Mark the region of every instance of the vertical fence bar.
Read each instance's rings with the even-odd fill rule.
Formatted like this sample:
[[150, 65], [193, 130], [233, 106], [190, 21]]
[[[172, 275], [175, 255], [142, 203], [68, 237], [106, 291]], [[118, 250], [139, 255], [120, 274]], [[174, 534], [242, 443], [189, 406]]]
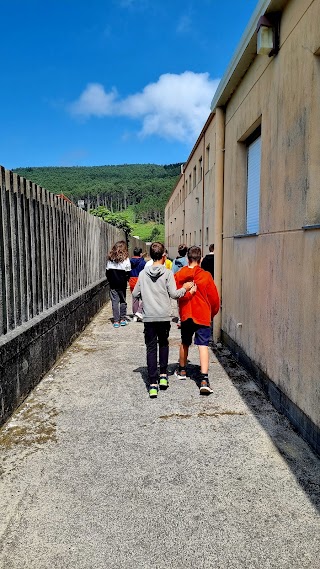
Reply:
[[5, 242], [4, 221], [5, 213], [4, 208], [5, 200], [4, 196], [5, 192], [5, 172], [3, 167], [0, 167], [0, 334], [6, 334], [8, 329], [7, 316], [7, 308], [6, 285], [6, 274], [5, 251]]
[[78, 208], [71, 208], [71, 257], [72, 275], [72, 279], [71, 283], [72, 287], [72, 294], [74, 294], [76, 290], [76, 234], [76, 222], [78, 214]]
[[47, 260], [46, 251], [45, 228], [44, 201], [44, 197], [43, 195], [44, 191], [41, 186], [37, 186], [38, 217], [39, 221], [39, 255], [41, 267], [41, 271], [40, 275], [41, 285], [40, 289], [41, 293], [40, 298], [40, 303], [41, 311], [45, 310], [48, 306], [47, 297], [47, 269], [46, 264]]
[[54, 246], [54, 263], [55, 285], [55, 304], [60, 303], [60, 276], [59, 272], [60, 268], [59, 265], [60, 261], [59, 240], [59, 233], [58, 228], [59, 214], [57, 206], [57, 198], [52, 194], [53, 206], [52, 210], [53, 218], [53, 232], [54, 240], [53, 238]]
[[50, 261], [51, 278], [52, 296], [52, 305], [54, 306], [57, 302], [57, 260], [56, 243], [55, 220], [54, 196], [50, 192], [49, 201], [50, 206], [49, 211], [49, 228], [51, 237], [50, 242], [50, 250], [51, 254]]
[[67, 289], [67, 273], [68, 269], [67, 262], [67, 254], [66, 231], [66, 203], [64, 199], [60, 199], [61, 205], [60, 203], [61, 211], [61, 242], [62, 264], [62, 274], [63, 278], [62, 283], [63, 294], [63, 298], [66, 298], [68, 294]]
[[32, 184], [33, 188], [34, 203], [35, 221], [35, 235], [36, 255], [35, 259], [36, 269], [36, 287], [37, 291], [36, 308], [36, 313], [39, 314], [43, 311], [43, 300], [42, 277], [42, 255], [41, 250], [42, 246], [41, 241], [40, 216], [39, 190], [39, 186], [36, 184]]
[[25, 247], [26, 261], [26, 291], [27, 295], [26, 302], [26, 316], [27, 320], [33, 317], [33, 310], [32, 306], [33, 300], [33, 289], [32, 272], [31, 249], [31, 238], [30, 215], [30, 182], [24, 179], [21, 185], [23, 189], [23, 197], [24, 195], [23, 204], [24, 230]]
[[49, 309], [52, 305], [51, 273], [50, 243], [51, 239], [49, 228], [49, 196], [46, 190], [42, 189], [43, 211], [43, 239], [45, 262], [45, 281], [46, 285], [44, 297], [45, 301], [45, 307]]
[[13, 269], [15, 305], [15, 326], [21, 325], [22, 321], [22, 294], [21, 271], [21, 261], [22, 257], [21, 252], [22, 241], [21, 236], [22, 231], [21, 222], [20, 193], [18, 190], [18, 179], [17, 175], [12, 173], [11, 177], [12, 191], [10, 192], [11, 196], [11, 230], [13, 238], [12, 243], [13, 262], [12, 265]]
[[21, 301], [21, 321], [25, 323], [28, 319], [28, 302], [27, 279], [27, 258], [26, 247], [25, 224], [25, 180], [19, 176], [17, 177], [18, 212], [19, 239], [20, 243], [20, 279]]
[[85, 234], [81, 234], [81, 233], [82, 211], [81, 211], [77, 221], [77, 241], [78, 245], [77, 256], [77, 286], [78, 290], [82, 290], [82, 284], [81, 265], [81, 254], [83, 243], [83, 239], [87, 238], [86, 237]]
[[31, 276], [31, 286], [30, 313], [30, 317], [33, 318], [37, 313], [37, 303], [38, 299], [37, 288], [37, 279], [36, 256], [36, 217], [35, 208], [34, 185], [31, 181], [27, 181], [27, 188], [29, 196], [27, 202], [29, 218], [30, 225], [29, 226], [29, 240], [30, 254]]
[[11, 214], [11, 201], [10, 197], [12, 180], [11, 171], [5, 170], [5, 179], [4, 206], [4, 233], [5, 237], [4, 240], [5, 262], [6, 285], [7, 307], [8, 330], [14, 329], [15, 325], [15, 306], [14, 283], [14, 269], [13, 262], [12, 239]]

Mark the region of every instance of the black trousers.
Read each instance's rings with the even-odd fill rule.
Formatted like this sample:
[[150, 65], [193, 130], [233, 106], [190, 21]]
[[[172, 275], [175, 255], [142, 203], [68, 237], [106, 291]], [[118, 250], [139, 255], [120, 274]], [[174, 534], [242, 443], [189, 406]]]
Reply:
[[167, 373], [168, 360], [169, 354], [169, 335], [171, 324], [165, 321], [166, 322], [148, 322], [144, 323], [144, 333], [147, 352], [147, 359], [148, 375], [150, 384], [158, 382], [157, 353], [157, 343], [159, 343], [159, 359], [160, 373]]

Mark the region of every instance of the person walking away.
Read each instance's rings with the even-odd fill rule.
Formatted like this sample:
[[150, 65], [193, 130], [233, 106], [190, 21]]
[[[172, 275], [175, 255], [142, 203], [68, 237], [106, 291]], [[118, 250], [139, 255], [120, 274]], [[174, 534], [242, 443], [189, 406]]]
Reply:
[[[180, 244], [178, 247], [178, 255], [174, 260], [172, 266], [172, 270], [174, 274], [179, 271], [183, 267], [188, 265], [188, 262], [186, 254], [187, 254], [188, 248], [186, 244]], [[181, 329], [181, 323], [179, 311], [179, 300], [178, 303], [178, 316], [177, 327]]]
[[168, 252], [166, 248], [165, 251], [165, 267], [170, 270], [172, 269], [172, 262], [170, 258], [168, 256]]
[[209, 247], [209, 254], [206, 255], [202, 260], [201, 264], [201, 268], [211, 273], [213, 280], [214, 278], [214, 244], [210, 244]]
[[113, 317], [113, 326], [116, 328], [127, 325], [127, 313], [126, 292], [127, 284], [130, 276], [131, 266], [127, 246], [125, 241], [118, 241], [113, 246], [108, 256], [106, 271], [106, 275], [110, 286], [110, 297], [112, 305]]
[[[131, 269], [129, 281], [129, 286], [132, 294], [132, 292], [138, 279], [139, 273], [144, 269], [146, 262], [142, 255], [142, 248], [135, 247], [133, 253], [133, 257], [130, 259]], [[133, 318], [136, 322], [137, 320], [142, 321], [142, 301], [133, 297], [132, 298], [132, 306]]]
[[[182, 287], [178, 291], [172, 271], [165, 268], [165, 249], [163, 244], [159, 242], [153, 242], [150, 248], [150, 255], [153, 261], [152, 266], [146, 267], [139, 275], [138, 280], [132, 293], [135, 298], [142, 299], [143, 305], [143, 312], [144, 332], [147, 356], [147, 361], [149, 385], [149, 396], [154, 399], [158, 394], [158, 387], [163, 390], [168, 389], [168, 375], [167, 371], [169, 352], [169, 344], [168, 340], [170, 331], [171, 309], [170, 297], [176, 299], [182, 297], [186, 292], [192, 288], [193, 283], [185, 281]], [[158, 383], [157, 353], [157, 341], [159, 344], [159, 359], [160, 375]]]
[[176, 258], [174, 260], [172, 266], [172, 270], [174, 274], [179, 271], [183, 267], [188, 265], [188, 262], [186, 254], [187, 254], [188, 248], [186, 244], [180, 244], [178, 247], [178, 254]]
[[199, 352], [201, 375], [200, 390], [200, 394], [207, 395], [213, 392], [211, 388], [208, 376], [209, 368], [209, 351], [208, 347], [211, 333], [211, 321], [219, 309], [220, 302], [217, 289], [211, 274], [200, 267], [201, 253], [200, 247], [195, 246], [188, 248], [188, 266], [183, 268], [175, 274], [175, 278], [178, 289], [184, 286], [184, 282], [193, 281], [197, 288], [195, 294], [179, 299], [179, 306], [181, 321], [181, 343], [179, 353], [179, 369], [174, 372], [177, 378], [182, 380], [187, 378], [186, 367], [189, 348], [194, 336], [194, 343], [198, 346]]

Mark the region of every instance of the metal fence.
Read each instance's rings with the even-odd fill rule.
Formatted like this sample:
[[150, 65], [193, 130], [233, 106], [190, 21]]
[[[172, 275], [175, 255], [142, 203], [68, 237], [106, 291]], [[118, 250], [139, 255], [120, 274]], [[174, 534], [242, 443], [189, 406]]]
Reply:
[[77, 293], [98, 282], [105, 277], [106, 254], [114, 242], [125, 237], [122, 231], [83, 211], [60, 197], [0, 166], [0, 335], [4, 335]]

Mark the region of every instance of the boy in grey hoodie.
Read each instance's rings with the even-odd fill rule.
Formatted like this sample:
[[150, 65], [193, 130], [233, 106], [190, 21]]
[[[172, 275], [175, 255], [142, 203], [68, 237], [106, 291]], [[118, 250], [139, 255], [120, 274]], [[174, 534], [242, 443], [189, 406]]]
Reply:
[[142, 299], [143, 303], [143, 315], [145, 342], [147, 351], [147, 360], [149, 383], [149, 397], [157, 397], [158, 391], [157, 350], [157, 341], [159, 344], [159, 362], [160, 368], [159, 389], [167, 389], [168, 385], [168, 379], [167, 370], [169, 351], [169, 345], [168, 341], [170, 328], [171, 314], [171, 307], [170, 298], [177, 299], [183, 296], [188, 290], [193, 294], [196, 289], [193, 282], [184, 283], [183, 288], [177, 290], [174, 277], [172, 271], [164, 267], [165, 259], [165, 249], [164, 245], [158, 242], [153, 242], [150, 248], [150, 256], [153, 261], [152, 265], [145, 268], [140, 274], [132, 294], [134, 298]]

